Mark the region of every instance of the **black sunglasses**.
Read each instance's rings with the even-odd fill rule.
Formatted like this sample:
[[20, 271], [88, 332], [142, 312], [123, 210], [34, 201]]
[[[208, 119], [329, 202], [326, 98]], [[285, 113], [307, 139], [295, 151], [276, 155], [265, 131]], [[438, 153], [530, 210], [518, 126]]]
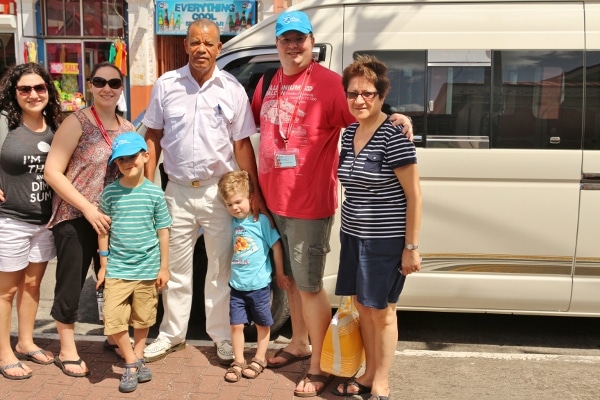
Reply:
[[32, 86], [27, 85], [21, 86], [16, 86], [17, 91], [22, 95], [26, 95], [30, 94], [33, 89], [37, 94], [44, 94], [47, 92], [47, 88], [45, 83], [44, 83]]
[[105, 79], [100, 77], [95, 77], [91, 79], [91, 81], [92, 85], [97, 88], [103, 88], [108, 84], [111, 89], [118, 89], [122, 87], [122, 83], [121, 79], [115, 78], [108, 80]]

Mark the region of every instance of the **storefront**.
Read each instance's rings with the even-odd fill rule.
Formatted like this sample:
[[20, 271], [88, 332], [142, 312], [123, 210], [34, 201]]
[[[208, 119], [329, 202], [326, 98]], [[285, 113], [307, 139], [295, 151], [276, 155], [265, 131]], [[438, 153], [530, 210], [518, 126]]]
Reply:
[[8, 67], [15, 65], [17, 61], [16, 57], [15, 36], [17, 31], [16, 8], [16, 3], [12, 1], [7, 1], [1, 0], [0, 3], [0, 77], [4, 75], [4, 73]]
[[39, 52], [39, 62], [45, 65], [51, 73], [61, 98], [63, 111], [74, 111], [89, 104], [91, 100], [91, 94], [88, 90], [86, 82], [94, 65], [101, 62], [108, 61], [120, 68], [123, 73], [127, 75], [126, 16], [126, 0], [42, 0], [38, 3], [41, 16], [37, 21], [39, 42], [41, 41]]
[[183, 48], [183, 38], [187, 33], [188, 25], [195, 20], [203, 18], [212, 20], [219, 26], [221, 33], [221, 41], [225, 42], [257, 23], [257, 13], [258, 1], [238, 0], [161, 0], [156, 2], [156, 10], [154, 18], [157, 48], [158, 70], [159, 77], [162, 73], [181, 67], [186, 64], [188, 60]]

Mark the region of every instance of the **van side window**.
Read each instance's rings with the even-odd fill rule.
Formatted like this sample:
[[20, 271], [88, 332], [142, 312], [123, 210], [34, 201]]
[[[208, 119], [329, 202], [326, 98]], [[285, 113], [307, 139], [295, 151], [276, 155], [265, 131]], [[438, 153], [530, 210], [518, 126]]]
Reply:
[[356, 53], [374, 55], [387, 64], [392, 89], [386, 98], [384, 111], [405, 113], [413, 118], [414, 132], [420, 139], [416, 145], [426, 147], [545, 149], [581, 149], [583, 140], [587, 149], [600, 149], [600, 61], [600, 52], [564, 51], [505, 51], [483, 50], [373, 51], [365, 50]]
[[582, 131], [583, 88], [583, 52], [577, 51], [493, 51], [494, 78], [493, 147], [500, 148], [557, 149], [581, 149]]
[[370, 54], [375, 56], [387, 65], [388, 69], [388, 77], [391, 83], [390, 89], [384, 103], [383, 111], [389, 114], [397, 112], [410, 116], [413, 121], [413, 130], [416, 135], [424, 134], [425, 83], [426, 71], [426, 51], [359, 51], [354, 54]]
[[584, 149], [589, 150], [600, 150], [600, 51], [591, 51], [586, 53], [586, 94], [585, 98], [584, 139]]
[[251, 101], [258, 82], [266, 70], [273, 68], [278, 68], [280, 65], [279, 61], [261, 60], [256, 60], [256, 57], [251, 56], [237, 59], [233, 62], [229, 63], [224, 69], [226, 71], [234, 75], [239, 82], [243, 85], [250, 100]]

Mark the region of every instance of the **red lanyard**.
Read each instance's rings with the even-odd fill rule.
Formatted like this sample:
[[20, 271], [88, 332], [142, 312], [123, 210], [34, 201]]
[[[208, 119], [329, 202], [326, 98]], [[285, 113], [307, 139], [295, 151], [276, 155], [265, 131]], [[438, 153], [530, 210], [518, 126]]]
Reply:
[[282, 120], [280, 116], [280, 92], [283, 88], [283, 71], [284, 70], [280, 69], [280, 73], [278, 78], [277, 99], [277, 109], [280, 128], [280, 134], [284, 141], [286, 148], [291, 135], [294, 121], [295, 121], [299, 106], [299, 104], [306, 86], [308, 78], [313, 68], [314, 62], [312, 62], [309, 66], [305, 71], [303, 80], [294, 108], [291, 118], [288, 124], [287, 131], [285, 134], [281, 128]]
[[112, 141], [108, 135], [96, 111], [94, 106], [92, 104], [91, 108], [91, 112], [93, 117], [105, 140], [109, 147], [112, 147]]

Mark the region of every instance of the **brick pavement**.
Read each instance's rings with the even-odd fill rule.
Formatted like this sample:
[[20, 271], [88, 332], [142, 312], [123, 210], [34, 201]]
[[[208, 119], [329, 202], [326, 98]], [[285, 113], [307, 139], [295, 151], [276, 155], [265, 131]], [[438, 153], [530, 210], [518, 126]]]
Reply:
[[[33, 371], [33, 375], [29, 380], [13, 381], [0, 377], [0, 399], [33, 399], [38, 400], [61, 399], [101, 399], [105, 398], [170, 399], [269, 400], [295, 399], [293, 392], [296, 384], [308, 368], [308, 360], [274, 370], [266, 369], [255, 381], [243, 378], [238, 383], [226, 383], [223, 378], [226, 369], [218, 361], [215, 348], [207, 341], [189, 341], [186, 349], [171, 354], [162, 360], [147, 364], [153, 372], [153, 378], [151, 382], [140, 384], [135, 392], [126, 394], [118, 392], [118, 384], [123, 371], [123, 362], [116, 354], [104, 351], [102, 343], [105, 338], [97, 336], [78, 338], [78, 348], [81, 356], [86, 362], [91, 372], [89, 376], [84, 378], [74, 378], [66, 376], [56, 365], [40, 365], [30, 362], [26, 363]], [[59, 346], [57, 338], [37, 338], [36, 343], [41, 347], [58, 355]], [[336, 382], [332, 382], [321, 397], [326, 399], [341, 398], [330, 393]], [[247, 347], [246, 358], [251, 359], [255, 349]], [[282, 346], [275, 344], [273, 348]]]

